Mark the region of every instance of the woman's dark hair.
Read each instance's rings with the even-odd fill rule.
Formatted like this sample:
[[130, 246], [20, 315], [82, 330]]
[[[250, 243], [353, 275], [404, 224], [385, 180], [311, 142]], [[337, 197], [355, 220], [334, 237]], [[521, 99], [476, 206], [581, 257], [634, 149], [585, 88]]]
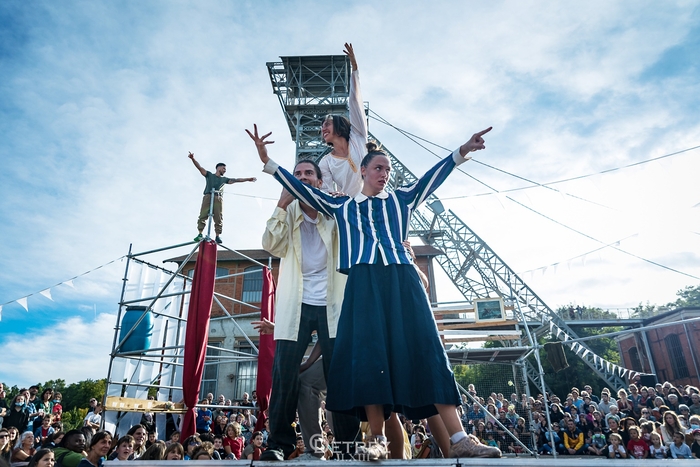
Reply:
[[78, 435], [82, 435], [84, 436], [83, 432], [80, 430], [74, 429], [67, 432], [66, 432], [63, 438], [59, 444], [59, 447], [66, 448], [67, 448], [67, 443], [69, 439]]
[[143, 425], [141, 424], [137, 424], [133, 426], [128, 430], [127, 434], [133, 436], [136, 431], [140, 428], [144, 429], [144, 432], [145, 430], [147, 434], [148, 432], [147, 428]]
[[38, 462], [48, 454], [54, 452], [50, 449], [46, 448], [42, 448], [37, 451], [36, 452], [31, 458], [27, 467], [34, 467], [38, 465]]
[[50, 448], [57, 447], [55, 443], [55, 440], [60, 436], [64, 436], [65, 434], [64, 432], [60, 431], [54, 431], [52, 434], [46, 437], [42, 445], [43, 448]]
[[91, 446], [92, 439], [94, 433], [92, 428], [87, 426], [84, 426], [80, 428], [80, 430], [85, 438], [85, 442], [86, 446]]
[[44, 399], [44, 397], [47, 393], [49, 394], [53, 394], [54, 390], [50, 388], [46, 388], [42, 393], [41, 397], [41, 401], [45, 400]]
[[[351, 126], [350, 121], [346, 117], [339, 115], [328, 115], [324, 118], [324, 122], [331, 120], [333, 124], [333, 130], [334, 134], [340, 136], [349, 141]], [[332, 143], [328, 143], [329, 146], [332, 146]]]
[[105, 431], [99, 431], [92, 436], [89, 445], [88, 450], [92, 449], [97, 443], [106, 438], [109, 437], [111, 442], [112, 436], [111, 432]]
[[367, 142], [366, 147], [368, 152], [367, 153], [362, 160], [361, 167], [367, 167], [373, 158], [380, 155], [383, 156], [388, 157], [386, 153], [381, 149], [381, 147], [374, 142]]
[[316, 174], [317, 178], [322, 181], [322, 173], [320, 168], [318, 164], [315, 162], [311, 160], [307, 159], [304, 159], [297, 162], [294, 167], [295, 171], [297, 166], [303, 163], [307, 163], [312, 165]]
[[165, 458], [166, 446], [163, 441], [158, 440], [152, 444], [138, 460], [162, 460]]

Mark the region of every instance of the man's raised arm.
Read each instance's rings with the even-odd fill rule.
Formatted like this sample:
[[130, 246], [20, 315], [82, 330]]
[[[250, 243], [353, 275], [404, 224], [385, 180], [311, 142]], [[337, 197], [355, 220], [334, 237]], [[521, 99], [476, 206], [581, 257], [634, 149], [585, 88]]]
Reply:
[[192, 161], [194, 165], [200, 173], [204, 176], [206, 176], [207, 171], [202, 167], [201, 166], [194, 157], [194, 154], [191, 152], [189, 152], [188, 156]]
[[248, 177], [250, 178], [241, 178], [229, 179], [228, 184], [238, 183], [243, 182], [256, 182], [257, 178], [253, 177]]

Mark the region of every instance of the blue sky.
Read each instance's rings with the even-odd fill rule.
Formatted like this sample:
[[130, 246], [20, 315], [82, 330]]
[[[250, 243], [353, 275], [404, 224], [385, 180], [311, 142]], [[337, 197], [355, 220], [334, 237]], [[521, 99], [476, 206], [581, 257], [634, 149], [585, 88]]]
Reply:
[[[70, 381], [105, 376], [124, 264], [122, 260], [50, 290], [54, 301], [37, 294], [28, 298], [28, 312], [14, 300], [50, 287], [127, 254], [131, 242], [137, 252], [192, 239], [203, 181], [185, 155], [192, 150], [207, 169], [223, 160], [234, 177], [258, 176], [259, 182], [226, 188], [224, 241], [234, 248], [256, 248], [279, 191], [276, 182], [262, 174], [252, 145], [243, 130], [255, 123], [274, 134], [273, 158], [289, 166], [295, 152], [264, 63], [289, 55], [341, 54], [344, 41], [354, 42], [361, 70], [363, 94], [371, 109], [397, 126], [448, 148], [456, 147], [474, 132], [493, 124], [486, 149], [476, 159], [539, 183], [593, 174], [700, 145], [700, 54], [700, 9], [695, 2], [499, 2], [446, 1], [422, 2], [235, 1], [59, 2], [7, 1], [0, 3], [0, 153], [0, 240], [0, 303], [4, 303], [0, 325], [0, 355], [17, 366], [2, 365], [0, 380], [19, 385], [60, 377]], [[496, 195], [463, 174], [455, 173], [437, 194], [553, 307], [572, 302], [609, 308], [673, 301], [676, 290], [700, 281], [650, 265], [610, 248], [567, 262], [601, 245], [528, 210], [501, 194]], [[554, 186], [585, 201], [537, 187], [507, 195], [566, 226], [606, 243], [629, 237], [619, 248], [691, 275], [700, 276], [700, 230], [697, 183], [700, 149], [646, 164]], [[427, 170], [437, 159], [390, 128], [372, 119], [369, 129], [416, 174]], [[463, 166], [470, 174], [500, 191], [529, 184], [472, 162]], [[443, 278], [437, 290], [443, 300], [459, 299]]]

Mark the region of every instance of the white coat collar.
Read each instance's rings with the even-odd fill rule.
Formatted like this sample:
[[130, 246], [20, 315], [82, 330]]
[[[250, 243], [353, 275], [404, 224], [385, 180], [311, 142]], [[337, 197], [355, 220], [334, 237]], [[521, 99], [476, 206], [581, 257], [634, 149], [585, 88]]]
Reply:
[[[363, 202], [364, 201], [370, 197], [367, 197], [367, 196], [360, 192], [359, 194], [355, 196], [355, 200], [358, 204]], [[380, 191], [375, 197], [381, 199], [387, 199], [389, 195], [387, 194], [389, 193], [384, 190]]]

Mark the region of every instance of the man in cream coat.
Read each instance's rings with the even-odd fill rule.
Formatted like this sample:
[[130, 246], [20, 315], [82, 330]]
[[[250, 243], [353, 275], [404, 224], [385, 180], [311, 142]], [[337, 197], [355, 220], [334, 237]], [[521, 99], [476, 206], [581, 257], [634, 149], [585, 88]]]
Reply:
[[[323, 358], [324, 372], [328, 373], [342, 302], [346, 277], [336, 271], [337, 261], [337, 232], [334, 220], [326, 217], [309, 206], [295, 199], [284, 189], [274, 213], [267, 223], [262, 243], [265, 250], [281, 258], [278, 278], [274, 336], [276, 343], [269, 414], [271, 432], [268, 438], [268, 448], [261, 456], [261, 460], [284, 460], [295, 450], [296, 434], [292, 426], [295, 416], [299, 393], [299, 367], [312, 337], [312, 331], [316, 331]], [[315, 187], [322, 186], [321, 171], [316, 163], [309, 161], [301, 161], [295, 167], [294, 176], [302, 182]], [[355, 437], [358, 427], [357, 420], [341, 417], [335, 428], [339, 439]]]

